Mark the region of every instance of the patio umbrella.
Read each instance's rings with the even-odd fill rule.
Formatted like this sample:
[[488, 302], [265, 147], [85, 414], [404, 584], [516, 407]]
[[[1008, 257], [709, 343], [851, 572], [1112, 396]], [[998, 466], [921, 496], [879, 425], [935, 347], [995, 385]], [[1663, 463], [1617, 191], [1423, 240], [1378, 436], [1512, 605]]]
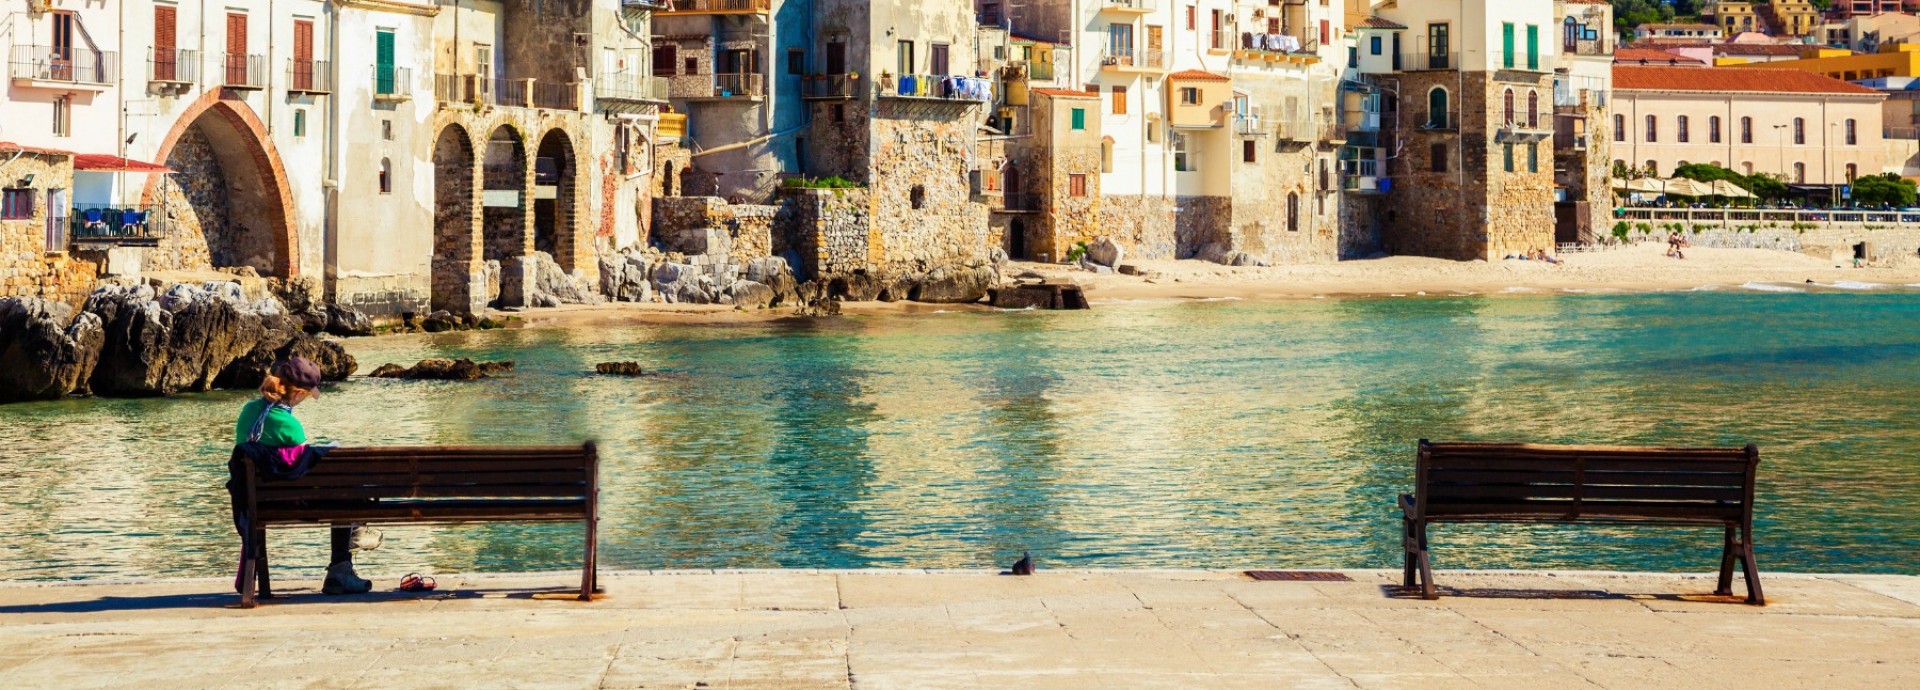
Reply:
[[1649, 193], [1659, 194], [1663, 192], [1662, 180], [1651, 178], [1641, 178], [1632, 180], [1618, 181], [1615, 186], [1630, 192]]
[[1666, 181], [1665, 193], [1673, 195], [1680, 195], [1693, 197], [1710, 196], [1715, 193], [1711, 186], [1688, 178], [1674, 178]]
[[1744, 189], [1726, 180], [1716, 180], [1711, 183], [1712, 194], [1716, 196], [1720, 196], [1728, 198], [1753, 198], [1752, 194]]

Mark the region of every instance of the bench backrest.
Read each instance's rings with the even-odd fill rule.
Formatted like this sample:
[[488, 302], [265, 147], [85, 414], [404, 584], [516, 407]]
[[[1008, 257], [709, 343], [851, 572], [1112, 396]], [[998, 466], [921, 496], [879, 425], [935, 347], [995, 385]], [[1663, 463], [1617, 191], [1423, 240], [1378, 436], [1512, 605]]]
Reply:
[[301, 500], [310, 501], [372, 499], [477, 499], [498, 498], [589, 499], [597, 478], [597, 449], [592, 442], [576, 446], [441, 447], [338, 447], [316, 463], [311, 471], [299, 480], [255, 483], [256, 499], [261, 503]]
[[1423, 439], [1419, 445], [1415, 498], [1418, 514], [1427, 517], [1468, 517], [1562, 519], [1589, 518], [1663, 520], [1687, 522], [1739, 521], [1750, 524], [1758, 450], [1752, 443], [1742, 448], [1671, 448], [1560, 446], [1529, 444], [1431, 443]]

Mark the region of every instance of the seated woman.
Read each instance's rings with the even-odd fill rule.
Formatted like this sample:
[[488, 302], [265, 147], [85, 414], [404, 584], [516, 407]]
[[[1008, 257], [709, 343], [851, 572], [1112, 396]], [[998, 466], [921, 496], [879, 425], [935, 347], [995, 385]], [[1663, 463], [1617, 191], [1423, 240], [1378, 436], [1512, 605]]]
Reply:
[[[316, 395], [322, 380], [320, 368], [306, 358], [294, 357], [275, 364], [264, 379], [259, 389], [261, 396], [247, 403], [240, 412], [235, 429], [235, 445], [254, 443], [267, 447], [273, 457], [268, 460], [290, 467], [302, 462], [310, 462], [304, 426], [293, 416], [294, 407]], [[351, 557], [354, 530], [351, 526], [337, 525], [331, 529], [331, 555], [322, 589], [324, 594], [356, 594], [370, 591], [373, 584], [354, 573]]]

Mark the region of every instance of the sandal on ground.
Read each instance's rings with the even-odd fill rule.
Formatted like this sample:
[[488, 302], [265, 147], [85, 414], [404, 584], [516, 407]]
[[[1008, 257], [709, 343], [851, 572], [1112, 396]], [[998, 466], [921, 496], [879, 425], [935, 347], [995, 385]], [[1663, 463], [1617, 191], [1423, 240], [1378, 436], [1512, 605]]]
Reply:
[[399, 586], [400, 591], [413, 592], [434, 590], [437, 584], [433, 578], [428, 576], [422, 576], [416, 573], [410, 573], [401, 579]]

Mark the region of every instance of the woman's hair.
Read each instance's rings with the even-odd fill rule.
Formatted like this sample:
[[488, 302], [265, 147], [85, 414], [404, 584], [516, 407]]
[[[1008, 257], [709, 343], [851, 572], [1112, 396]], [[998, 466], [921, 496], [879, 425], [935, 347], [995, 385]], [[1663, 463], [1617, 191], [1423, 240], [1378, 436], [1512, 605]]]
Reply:
[[279, 376], [281, 366], [285, 366], [284, 362], [278, 364], [264, 377], [259, 389], [262, 396], [270, 402], [277, 403], [282, 402], [289, 398], [294, 390], [306, 390], [287, 383]]

